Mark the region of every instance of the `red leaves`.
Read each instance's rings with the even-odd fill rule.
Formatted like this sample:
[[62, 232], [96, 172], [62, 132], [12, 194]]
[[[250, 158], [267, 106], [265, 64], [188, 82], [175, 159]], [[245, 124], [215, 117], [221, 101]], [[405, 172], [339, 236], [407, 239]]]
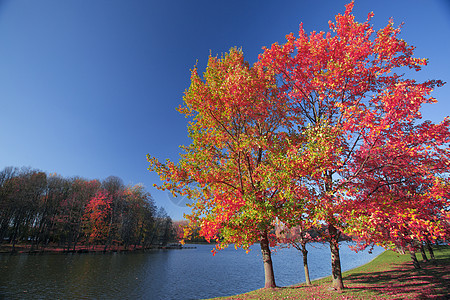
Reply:
[[[407, 67], [419, 71], [427, 60], [413, 57], [414, 48], [399, 38], [401, 27], [395, 28], [392, 20], [376, 33], [370, 23], [373, 13], [369, 13], [366, 21], [360, 24], [351, 13], [355, 2], [350, 2], [343, 15], [338, 14], [328, 33], [320, 32], [305, 33], [301, 23], [298, 35], [288, 34], [284, 44], [274, 44], [265, 49], [253, 67], [244, 61], [242, 51], [233, 48], [221, 58], [211, 57], [202, 79], [195, 67], [191, 74], [191, 86], [186, 92], [180, 112], [193, 118], [188, 130], [193, 143], [187, 147], [178, 164], [168, 161], [165, 165], [149, 156], [150, 170], [157, 172], [165, 182], [161, 187], [197, 199], [190, 222], [202, 228], [201, 234], [209, 239], [222, 238], [224, 242], [246, 246], [258, 240], [259, 233], [273, 228], [274, 219], [294, 227], [305, 217], [313, 224], [323, 223], [347, 230], [368, 241], [380, 243], [442, 237], [445, 231], [438, 226], [448, 228], [448, 196], [442, 193], [443, 182], [439, 179], [449, 168], [449, 119], [437, 124], [420, 121], [422, 104], [436, 102], [430, 95], [434, 88], [443, 85], [441, 81], [430, 80], [422, 83], [395, 74], [395, 68]], [[188, 185], [193, 182], [198, 184], [194, 187]]]
[[[330, 138], [318, 141], [327, 151], [319, 151], [320, 147], [311, 152], [305, 151], [288, 151], [289, 160], [299, 162], [289, 166], [294, 170], [305, 162], [310, 154], [321, 171], [312, 176], [289, 172], [298, 180], [296, 184], [312, 185], [318, 199], [313, 217], [328, 222], [341, 222], [349, 225], [348, 230], [368, 241], [394, 241], [400, 239], [422, 239], [429, 233], [430, 237], [443, 236], [444, 230], [438, 230], [444, 215], [438, 211], [445, 206], [436, 193], [427, 190], [436, 188], [435, 178], [448, 171], [449, 163], [448, 156], [449, 124], [447, 120], [440, 124], [417, 123], [421, 117], [420, 110], [423, 104], [436, 101], [429, 95], [435, 87], [441, 86], [443, 82], [431, 80], [421, 83], [392, 74], [394, 68], [405, 67], [418, 70], [426, 64], [426, 60], [412, 57], [414, 48], [399, 38], [400, 28], [395, 28], [392, 20], [373, 37], [374, 30], [368, 22], [374, 13], [369, 13], [367, 22], [358, 23], [351, 13], [354, 3], [347, 4], [344, 15], [337, 15], [335, 23], [329, 22], [331, 32], [306, 34], [301, 25], [298, 37], [289, 34], [284, 45], [275, 44], [260, 55], [259, 64], [274, 71], [282, 78], [284, 83], [280, 89], [289, 100], [289, 106], [302, 120], [302, 128], [323, 128], [330, 125]], [[290, 213], [285, 216], [289, 221]], [[315, 139], [308, 137], [309, 142]]]
[[112, 198], [106, 191], [101, 190], [92, 198], [86, 206], [85, 211], [83, 218], [83, 222], [85, 230], [89, 237], [89, 241], [94, 243], [104, 241], [107, 237], [110, 216], [111, 212], [111, 208]]

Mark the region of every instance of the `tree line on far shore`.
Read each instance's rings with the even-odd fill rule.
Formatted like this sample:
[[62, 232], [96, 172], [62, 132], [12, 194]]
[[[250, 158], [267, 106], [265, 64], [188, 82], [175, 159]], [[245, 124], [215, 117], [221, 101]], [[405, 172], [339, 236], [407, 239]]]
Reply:
[[69, 251], [74, 251], [82, 247], [87, 250], [96, 247], [105, 251], [116, 249], [128, 249], [145, 248], [165, 245], [175, 237], [175, 233], [171, 219], [163, 208], [157, 208], [151, 196], [142, 185], [126, 186], [120, 178], [111, 176], [101, 181], [97, 180], [88, 180], [81, 178], [64, 178], [55, 174], [47, 174], [41, 171], [28, 168], [7, 167], [0, 172], [0, 243], [12, 245], [11, 251], [15, 251], [18, 243], [28, 245], [31, 251], [42, 250], [51, 247], [55, 247]]

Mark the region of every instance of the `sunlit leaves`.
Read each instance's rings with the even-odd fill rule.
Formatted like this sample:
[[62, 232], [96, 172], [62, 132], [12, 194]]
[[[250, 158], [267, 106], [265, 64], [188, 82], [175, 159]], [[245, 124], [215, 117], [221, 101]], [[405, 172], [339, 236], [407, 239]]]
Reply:
[[223, 246], [230, 243], [234, 243], [245, 248], [260, 239], [262, 232], [266, 232], [272, 228], [275, 217], [281, 210], [280, 187], [279, 180], [283, 179], [277, 175], [275, 167], [286, 153], [287, 140], [287, 132], [292, 125], [291, 115], [285, 102], [285, 98], [279, 95], [275, 78], [267, 69], [260, 66], [251, 66], [244, 60], [242, 50], [232, 49], [220, 58], [210, 56], [206, 71], [201, 79], [196, 68], [192, 70], [191, 85], [185, 94], [184, 101], [185, 105], [178, 110], [194, 119], [189, 124], [188, 129], [192, 144], [183, 148], [184, 152], [178, 164], [169, 161], [164, 165], [156, 159], [149, 156], [150, 169], [158, 172], [165, 182], [160, 188], [186, 195], [197, 200], [193, 206], [193, 213], [188, 217], [192, 225], [201, 227], [200, 234], [209, 240], [221, 240]]
[[[414, 240], [444, 238], [448, 230], [448, 194], [443, 192], [448, 185], [446, 175], [449, 170], [449, 118], [438, 124], [420, 120], [422, 105], [437, 102], [430, 94], [435, 88], [444, 85], [440, 80], [417, 81], [400, 74], [407, 70], [420, 71], [427, 63], [426, 59], [414, 57], [414, 48], [400, 38], [400, 30], [391, 19], [386, 26], [376, 32], [370, 23], [373, 13], [369, 13], [366, 22], [358, 22], [352, 14], [354, 1], [346, 6], [345, 13], [337, 15], [328, 32], [312, 32], [307, 34], [301, 25], [297, 36], [289, 33], [284, 44], [276, 43], [265, 49], [252, 67], [244, 61], [242, 51], [233, 48], [220, 58], [210, 56], [205, 73], [201, 77], [195, 67], [191, 73], [191, 84], [184, 97], [184, 104], [178, 110], [191, 119], [188, 130], [192, 143], [185, 147], [178, 164], [168, 161], [164, 164], [149, 156], [150, 170], [158, 173], [164, 182], [159, 188], [186, 195], [196, 200], [188, 220], [202, 228], [201, 235], [223, 242], [218, 248], [230, 243], [245, 247], [257, 240], [260, 232], [273, 229], [275, 219], [292, 228], [307, 220], [309, 226], [324, 224], [334, 233], [329, 244], [337, 246], [340, 230], [349, 232], [365, 241], [388, 245], [407, 243]], [[195, 187], [188, 186], [194, 181]]]

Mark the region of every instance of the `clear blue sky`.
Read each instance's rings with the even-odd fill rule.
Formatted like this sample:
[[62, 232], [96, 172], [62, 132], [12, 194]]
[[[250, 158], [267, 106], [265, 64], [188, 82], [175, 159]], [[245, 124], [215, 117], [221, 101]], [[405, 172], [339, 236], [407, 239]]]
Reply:
[[[247, 1], [212, 1], [92, 0], [88, 1], [72, 0], [0, 0], [0, 169], [9, 166], [28, 166], [67, 177], [79, 176], [89, 179], [103, 179], [111, 175], [119, 176], [127, 184], [143, 183], [152, 195], [157, 205], [164, 207], [173, 219], [182, 219], [182, 213], [188, 211], [173, 203], [165, 192], [161, 192], [152, 187], [153, 183], [160, 183], [158, 175], [147, 172], [146, 154], [149, 153], [163, 160], [167, 158], [177, 161], [180, 144], [189, 144], [186, 128], [186, 119], [175, 110], [182, 102], [183, 91], [189, 86], [190, 70], [198, 60], [200, 71], [204, 70], [209, 53], [218, 54], [228, 51], [233, 46], [242, 47], [247, 60], [253, 64], [262, 47], [277, 42], [283, 43], [285, 34], [298, 32], [299, 23], [303, 21], [306, 32], [328, 30], [328, 20], [333, 19], [335, 14], [343, 12], [347, 0]], [[405, 22], [401, 37], [416, 47], [416, 56], [430, 58], [430, 65], [414, 77], [418, 79], [441, 79], [449, 83], [432, 94], [440, 101], [425, 108], [423, 118], [438, 122], [450, 114], [450, 0], [356, 0], [354, 13], [359, 21], [364, 21], [368, 12], [374, 11], [375, 30], [385, 25], [391, 16], [396, 24]]]

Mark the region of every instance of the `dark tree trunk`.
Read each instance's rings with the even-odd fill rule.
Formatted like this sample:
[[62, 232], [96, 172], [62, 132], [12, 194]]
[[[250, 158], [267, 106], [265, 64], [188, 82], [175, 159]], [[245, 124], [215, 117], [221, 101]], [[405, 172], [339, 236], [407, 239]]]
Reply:
[[426, 255], [425, 249], [423, 243], [424, 242], [420, 242], [420, 250], [422, 258], [422, 259], [424, 262], [428, 262], [428, 259]]
[[274, 288], [276, 287], [274, 274], [271, 256], [269, 245], [268, 234], [266, 230], [262, 235], [261, 238], [260, 243], [263, 261], [264, 266], [265, 280], [265, 284], [264, 288]]
[[303, 261], [305, 277], [306, 285], [310, 286], [311, 285], [312, 285], [310, 280], [308, 264], [307, 257], [308, 252], [306, 248], [306, 245], [302, 245], [302, 249]]
[[14, 224], [14, 228], [13, 233], [10, 239], [10, 243], [12, 243], [12, 248], [11, 252], [15, 252], [16, 251], [15, 247], [19, 233], [19, 225], [21, 221], [20, 222], [16, 219]]
[[409, 251], [412, 262], [415, 269], [419, 269], [421, 268], [416, 256], [415, 251], [412, 249], [409, 250]]
[[73, 240], [72, 233], [73, 235], [72, 230], [73, 229], [69, 229], [71, 230], [68, 235], [67, 246], [67, 252], [70, 252], [70, 250], [72, 246], [72, 238]]
[[340, 259], [339, 248], [339, 234], [338, 230], [331, 224], [327, 227], [329, 228], [330, 240], [331, 259], [332, 269], [332, 287], [336, 290], [340, 290], [344, 289], [343, 281], [342, 276]]
[[432, 248], [431, 243], [428, 239], [426, 242], [427, 249], [430, 255], [431, 260], [434, 261], [435, 259], [434, 252]]

